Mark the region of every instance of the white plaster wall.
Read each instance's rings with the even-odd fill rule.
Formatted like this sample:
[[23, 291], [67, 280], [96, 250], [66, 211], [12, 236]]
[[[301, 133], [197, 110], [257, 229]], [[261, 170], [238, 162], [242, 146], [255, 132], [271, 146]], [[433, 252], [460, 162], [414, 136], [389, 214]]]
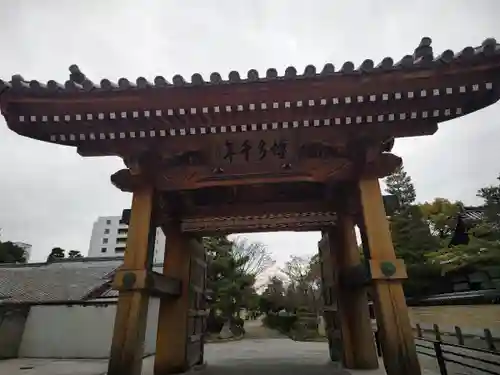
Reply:
[[[116, 304], [100, 305], [80, 305], [68, 306], [64, 305], [50, 306], [32, 306], [26, 323], [19, 351], [19, 357], [57, 358], [105, 358], [109, 357], [116, 308]], [[155, 352], [156, 342], [156, 331], [158, 315], [159, 300], [154, 298], [149, 301], [148, 320], [145, 343], [145, 354], [151, 354]]]

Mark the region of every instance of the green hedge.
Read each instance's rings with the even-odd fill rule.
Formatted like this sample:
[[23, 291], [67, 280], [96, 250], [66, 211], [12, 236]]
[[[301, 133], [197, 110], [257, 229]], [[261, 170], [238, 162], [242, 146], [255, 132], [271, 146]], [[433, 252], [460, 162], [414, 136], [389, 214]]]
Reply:
[[262, 321], [266, 326], [270, 328], [275, 329], [283, 333], [288, 334], [292, 329], [297, 320], [297, 316], [294, 314], [280, 314], [272, 312], [269, 312]]

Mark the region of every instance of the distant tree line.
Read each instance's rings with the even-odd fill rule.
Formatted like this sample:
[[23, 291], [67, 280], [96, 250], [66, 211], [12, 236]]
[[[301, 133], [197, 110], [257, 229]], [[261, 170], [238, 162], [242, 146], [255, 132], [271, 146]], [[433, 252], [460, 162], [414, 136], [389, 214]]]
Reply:
[[[25, 252], [23, 248], [10, 241], [4, 242], [0, 241], [0, 263], [8, 263], [19, 264], [26, 263], [26, 256]], [[71, 250], [67, 252], [63, 249], [59, 247], [54, 247], [51, 251], [46, 260], [48, 263], [56, 260], [65, 258], [69, 259], [82, 258], [83, 256], [80, 251], [76, 250]]]
[[402, 167], [392, 175], [386, 178], [387, 193], [396, 195], [400, 202], [400, 206], [390, 217], [389, 221], [396, 255], [404, 260], [407, 266], [409, 276], [404, 285], [406, 296], [419, 296], [431, 294], [440, 291], [440, 286], [445, 286], [446, 276], [450, 273], [464, 271], [471, 273], [480, 270], [485, 266], [494, 267], [500, 267], [500, 184], [483, 187], [477, 191], [477, 196], [483, 200], [482, 209], [484, 213], [483, 217], [477, 219], [468, 230], [468, 239], [465, 243], [453, 246], [451, 240], [456, 228], [458, 215], [464, 205], [459, 201], [453, 202], [445, 198], [436, 198], [430, 202], [416, 203], [416, 197], [415, 188], [410, 177]]
[[60, 247], [56, 247], [51, 250], [51, 251], [47, 258], [47, 263], [49, 263], [57, 260], [66, 259], [64, 258], [69, 259], [81, 258], [84, 256], [79, 252], [81, 251], [73, 250], [69, 250], [66, 257], [66, 251]]
[[0, 263], [26, 263], [26, 255], [24, 249], [18, 246], [14, 243], [10, 241], [2, 242], [0, 239]]
[[[480, 209], [485, 213], [468, 231], [468, 242], [454, 246], [450, 245], [457, 223], [458, 215], [464, 205], [459, 201], [452, 201], [440, 197], [428, 202], [416, 203], [416, 191], [411, 178], [402, 167], [385, 179], [386, 193], [397, 196], [400, 206], [392, 212], [389, 221], [396, 256], [404, 260], [407, 268], [408, 278], [403, 285], [406, 297], [418, 297], [445, 292], [451, 292], [450, 274], [458, 272], [472, 273], [481, 270], [485, 267], [497, 267], [500, 271], [500, 176], [498, 184], [484, 187], [478, 190], [477, 195], [484, 201]], [[281, 271], [282, 276], [274, 276], [270, 278], [259, 300], [260, 311], [264, 313], [282, 311], [295, 312], [299, 309], [305, 309], [312, 312], [320, 312], [322, 301], [320, 297], [321, 283], [319, 256], [300, 257], [292, 256]]]

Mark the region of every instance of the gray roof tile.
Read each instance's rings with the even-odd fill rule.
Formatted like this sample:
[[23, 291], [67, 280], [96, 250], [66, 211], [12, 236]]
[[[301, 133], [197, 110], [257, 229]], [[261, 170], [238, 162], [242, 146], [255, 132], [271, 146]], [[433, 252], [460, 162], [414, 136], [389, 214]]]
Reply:
[[292, 66], [287, 68], [284, 76], [279, 76], [275, 68], [267, 69], [266, 73], [260, 76], [254, 68], [248, 71], [247, 78], [241, 77], [237, 71], [230, 71], [227, 81], [223, 79], [220, 73], [214, 72], [210, 74], [210, 78], [206, 80], [198, 73], [193, 74], [190, 81], [178, 74], [174, 75], [171, 83], [162, 76], [157, 76], [152, 83], [140, 76], [133, 82], [121, 77], [116, 84], [105, 78], [98, 83], [94, 83], [83, 74], [77, 65], [71, 65], [69, 79], [63, 84], [50, 80], [46, 84], [35, 80], [28, 81], [18, 74], [13, 75], [10, 81], [0, 80], [0, 93], [8, 90], [38, 94], [68, 93], [97, 91], [106, 92], [158, 88], [173, 88], [189, 86], [214, 85], [285, 79], [297, 79], [312, 78], [320, 76], [336, 76], [357, 73], [376, 73], [392, 71], [400, 69], [439, 68], [446, 64], [457, 62], [461, 64], [474, 64], [485, 59], [496, 58], [500, 53], [500, 46], [494, 38], [487, 38], [478, 46], [474, 47], [468, 46], [456, 53], [450, 50], [446, 50], [436, 57], [431, 46], [431, 41], [430, 37], [424, 37], [412, 54], [406, 55], [398, 62], [394, 63], [392, 58], [386, 57], [376, 66], [372, 60], [366, 59], [357, 69], [351, 61], [345, 62], [339, 71], [335, 71], [334, 65], [328, 63], [321, 70], [312, 65], [308, 65], [302, 75], [297, 73], [297, 69]]
[[111, 279], [113, 273], [122, 263], [123, 259], [91, 261], [87, 260], [16, 266], [4, 265], [0, 267], [0, 303], [34, 303], [76, 301], [85, 299], [88, 294]]

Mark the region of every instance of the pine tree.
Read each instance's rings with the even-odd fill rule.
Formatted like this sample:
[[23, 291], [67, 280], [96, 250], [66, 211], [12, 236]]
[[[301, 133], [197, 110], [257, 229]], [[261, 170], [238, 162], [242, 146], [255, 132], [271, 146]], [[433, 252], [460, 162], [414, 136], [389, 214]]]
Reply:
[[207, 279], [208, 288], [212, 291], [214, 298], [212, 302], [212, 307], [221, 312], [225, 319], [229, 320], [240, 312], [241, 308], [246, 304], [248, 298], [252, 298], [253, 287], [255, 280], [255, 276], [244, 271], [249, 260], [248, 257], [237, 257], [234, 250], [234, 243], [223, 236], [216, 237], [204, 238], [203, 242], [208, 256], [209, 261]]
[[396, 172], [385, 179], [387, 193], [397, 196], [400, 203], [400, 206], [389, 219], [393, 242], [397, 256], [403, 259], [408, 264], [420, 264], [425, 262], [425, 254], [436, 250], [439, 246], [436, 238], [432, 236], [429, 226], [425, 221], [419, 206], [415, 204], [416, 196], [416, 192], [410, 176], [406, 172], [402, 166]]
[[76, 250], [70, 250], [68, 253], [68, 258], [72, 259], [79, 258], [83, 258], [83, 256], [80, 251]]
[[406, 208], [414, 204], [416, 197], [416, 192], [410, 176], [409, 177], [402, 165], [391, 175], [386, 178], [385, 182], [387, 186], [386, 191], [389, 194], [394, 195], [398, 198], [400, 205], [402, 209]]
[[[500, 227], [500, 185], [492, 185], [480, 189], [476, 195], [484, 199], [484, 205], [485, 209], [486, 221], [495, 227]], [[496, 178], [500, 181], [500, 176]]]
[[419, 206], [411, 206], [406, 209], [396, 213], [389, 219], [393, 242], [396, 254], [408, 264], [417, 264], [424, 263], [426, 259], [425, 254], [436, 250], [439, 246], [438, 240], [431, 234], [430, 229], [424, 220], [421, 212]]
[[51, 252], [47, 258], [47, 262], [49, 263], [57, 260], [64, 259], [65, 257], [65, 250], [61, 248], [57, 247], [56, 247], [52, 249]]

